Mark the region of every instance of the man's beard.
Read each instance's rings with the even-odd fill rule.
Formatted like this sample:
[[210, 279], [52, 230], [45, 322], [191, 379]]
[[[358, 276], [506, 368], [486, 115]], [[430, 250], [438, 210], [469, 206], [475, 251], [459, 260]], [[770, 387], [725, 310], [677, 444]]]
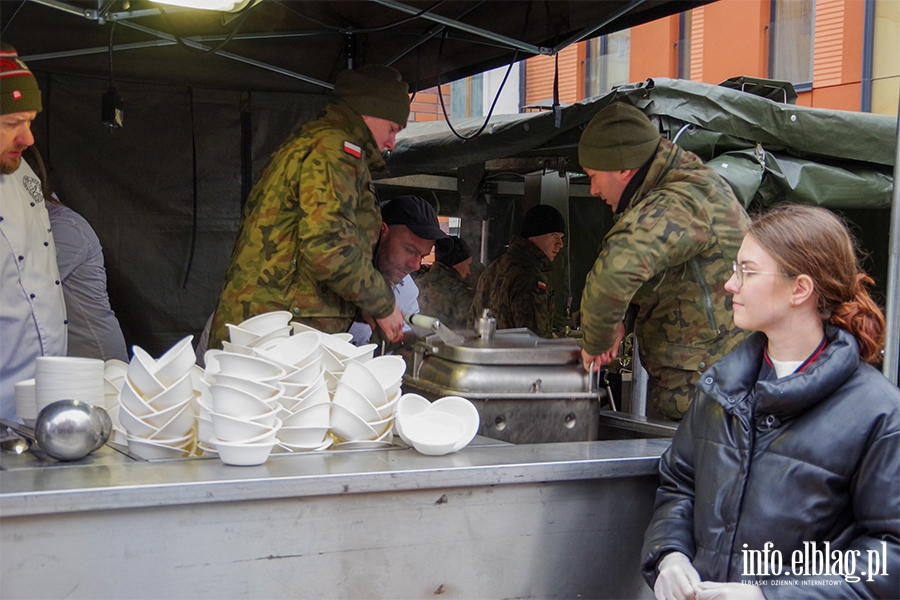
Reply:
[[20, 156], [13, 159], [5, 160], [0, 160], [0, 173], [5, 174], [3, 175], [11, 174], [17, 170], [20, 167], [22, 159]]

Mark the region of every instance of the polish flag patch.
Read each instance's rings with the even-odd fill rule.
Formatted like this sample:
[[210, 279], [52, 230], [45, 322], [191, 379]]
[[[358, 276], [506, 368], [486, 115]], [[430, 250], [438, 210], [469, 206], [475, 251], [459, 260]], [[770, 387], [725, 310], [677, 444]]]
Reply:
[[361, 147], [358, 146], [348, 141], [344, 141], [343, 148], [344, 152], [356, 158], [361, 158]]
[[537, 281], [537, 286], [540, 291], [547, 291], [547, 284], [541, 281], [539, 281], [538, 283]]

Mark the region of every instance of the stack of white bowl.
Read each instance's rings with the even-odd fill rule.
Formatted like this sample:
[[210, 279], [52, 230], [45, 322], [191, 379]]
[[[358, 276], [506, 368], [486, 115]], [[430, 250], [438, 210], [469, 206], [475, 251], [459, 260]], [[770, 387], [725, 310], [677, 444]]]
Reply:
[[477, 433], [480, 425], [480, 418], [477, 410], [469, 400], [456, 396], [444, 397], [432, 402], [416, 394], [403, 394], [398, 401], [394, 429], [404, 442], [422, 454], [433, 455], [442, 455], [458, 451], [470, 443]]
[[193, 450], [195, 443], [193, 399], [195, 395], [192, 374], [195, 357], [191, 343], [193, 336], [187, 336], [156, 360], [138, 346], [133, 347], [133, 355], [119, 397], [118, 419], [125, 431], [130, 453], [148, 460], [188, 456]]
[[337, 441], [334, 449], [367, 448], [392, 446], [394, 415], [400, 396], [400, 386], [406, 367], [405, 361], [399, 356], [382, 356], [362, 363], [349, 360], [336, 387], [331, 408], [331, 432]]
[[116, 359], [105, 360], [104, 371], [104, 389], [105, 407], [113, 423], [113, 434], [110, 441], [121, 444], [127, 444], [127, 433], [122, 426], [119, 420], [119, 398], [126, 379], [129, 363]]
[[37, 408], [35, 390], [35, 378], [16, 382], [15, 387], [16, 415], [29, 427], [34, 427], [38, 412]]
[[37, 413], [52, 402], [65, 399], [77, 400], [93, 405], [104, 407], [104, 362], [98, 359], [74, 357], [37, 357], [35, 364], [35, 400]]
[[285, 338], [267, 350], [259, 349], [255, 352], [259, 357], [267, 359], [285, 369], [285, 374], [280, 381], [285, 390], [280, 402], [282, 409], [279, 414], [283, 424], [277, 435], [279, 452], [304, 452], [324, 450], [331, 446], [333, 440], [328, 434], [330, 423], [330, 395], [326, 385], [324, 367], [321, 360], [322, 349], [321, 342], [326, 335], [314, 330], [310, 330]]
[[291, 318], [291, 313], [286, 311], [273, 311], [254, 316], [238, 324], [226, 324], [229, 334], [229, 341], [223, 343], [224, 351], [249, 355], [253, 355], [255, 350], [268, 348], [279, 341], [290, 336], [292, 332], [292, 328], [289, 323]]
[[[281, 409], [280, 400], [285, 390], [279, 381], [286, 371], [272, 362], [259, 357], [229, 352], [210, 350], [205, 357], [207, 366], [205, 380], [210, 383], [208, 401], [205, 393], [200, 396], [201, 409], [209, 414], [212, 436], [201, 435], [204, 452], [216, 452], [221, 460], [227, 464], [240, 466], [259, 465], [266, 461], [276, 442], [276, 435], [282, 424], [278, 416]], [[198, 427], [203, 422], [198, 419]]]
[[357, 347], [350, 343], [352, 335], [348, 333], [339, 333], [337, 334], [322, 334], [322, 347], [321, 356], [325, 371], [325, 381], [330, 392], [334, 393], [341, 378], [348, 364], [355, 362], [361, 363], [371, 360], [377, 347], [376, 343]]

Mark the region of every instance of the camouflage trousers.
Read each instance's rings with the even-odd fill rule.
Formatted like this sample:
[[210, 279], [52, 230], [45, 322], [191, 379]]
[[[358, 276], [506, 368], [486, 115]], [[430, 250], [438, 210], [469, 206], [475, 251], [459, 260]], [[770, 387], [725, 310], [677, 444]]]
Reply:
[[701, 375], [701, 371], [689, 371], [667, 367], [643, 364], [648, 372], [648, 397], [647, 416], [652, 419], [662, 420], [679, 421], [683, 418], [695, 395], [695, 386]]

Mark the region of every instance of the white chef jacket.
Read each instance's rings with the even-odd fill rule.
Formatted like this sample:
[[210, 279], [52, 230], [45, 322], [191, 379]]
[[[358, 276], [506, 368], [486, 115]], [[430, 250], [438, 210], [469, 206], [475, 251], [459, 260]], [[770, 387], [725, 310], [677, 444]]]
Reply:
[[[392, 289], [396, 303], [404, 316], [419, 313], [418, 297], [419, 293], [418, 288], [409, 273], [396, 285], [392, 285]], [[353, 336], [351, 343], [358, 346], [368, 344], [372, 334], [372, 330], [368, 324], [363, 322], [354, 322], [350, 327], [349, 331]], [[404, 322], [403, 327], [403, 332], [411, 332], [412, 328], [408, 324]]]
[[0, 278], [0, 417], [11, 419], [15, 418], [15, 382], [33, 378], [35, 371], [35, 359], [39, 356], [65, 356], [67, 351], [67, 330], [64, 298], [58, 269], [56, 251], [40, 181], [24, 160], [14, 173], [7, 175], [0, 174]]

